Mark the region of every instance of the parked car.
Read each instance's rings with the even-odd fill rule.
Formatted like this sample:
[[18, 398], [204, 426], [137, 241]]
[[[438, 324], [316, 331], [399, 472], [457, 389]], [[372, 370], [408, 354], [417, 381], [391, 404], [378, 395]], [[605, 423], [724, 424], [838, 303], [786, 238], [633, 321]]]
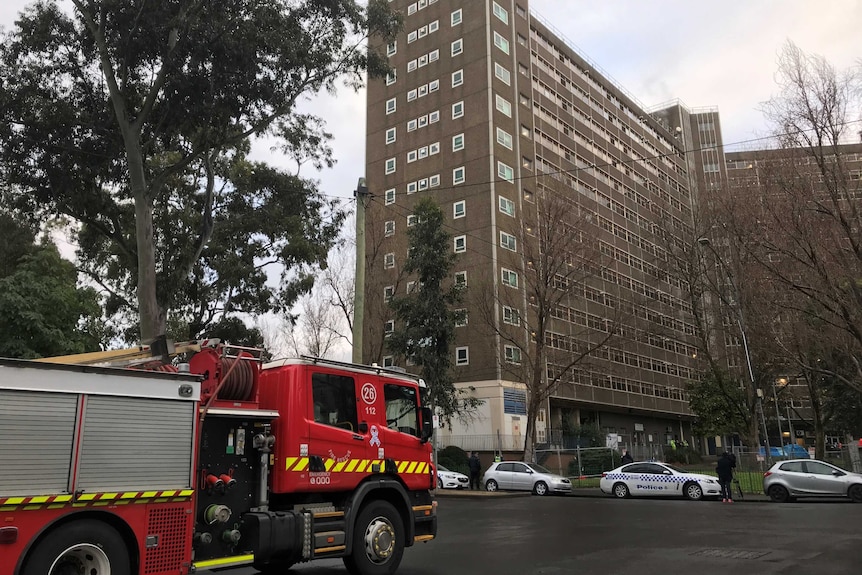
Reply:
[[785, 502], [800, 497], [830, 497], [841, 496], [848, 497], [855, 502], [862, 502], [862, 474], [851, 473], [824, 461], [809, 459], [795, 459], [775, 463], [763, 476], [763, 490], [774, 502]]
[[485, 473], [483, 478], [486, 491], [509, 490], [524, 490], [531, 491], [537, 495], [543, 496], [552, 493], [571, 493], [572, 485], [569, 479], [553, 473], [539, 465], [530, 463], [504, 461], [493, 463]]
[[652, 462], [634, 462], [603, 473], [600, 482], [601, 491], [619, 498], [627, 498], [633, 496], [681, 496], [691, 500], [700, 500], [707, 497], [720, 497], [720, 486], [716, 477], [697, 473], [691, 473], [668, 464]]
[[468, 487], [469, 479], [465, 474], [450, 470], [441, 465], [437, 465], [437, 476], [438, 478], [437, 487], [443, 489], [462, 489]]

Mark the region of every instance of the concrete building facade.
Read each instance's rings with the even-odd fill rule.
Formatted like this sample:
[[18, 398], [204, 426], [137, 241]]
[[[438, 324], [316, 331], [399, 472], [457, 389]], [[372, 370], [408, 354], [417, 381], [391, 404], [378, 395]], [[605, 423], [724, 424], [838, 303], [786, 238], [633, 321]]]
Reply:
[[[429, 195], [443, 208], [457, 258], [452, 281], [467, 284], [467, 321], [458, 328], [453, 360], [457, 385], [485, 401], [474, 418], [440, 431], [441, 443], [481, 450], [522, 449], [526, 427], [527, 388], [523, 365], [531, 349], [529, 329], [536, 309], [528, 278], [536, 262], [526, 257], [532, 241], [535, 254], [548, 253], [536, 230], [557, 222], [590, 245], [596, 255], [578, 281], [555, 287], [562, 292], [545, 327], [548, 359], [540, 369], [559, 380], [538, 408], [537, 442], [550, 447], [568, 430], [585, 425], [597, 426], [612, 441], [649, 456], [673, 440], [692, 440], [692, 418], [685, 386], [696, 378], [697, 354], [690, 304], [666, 260], [671, 245], [692, 234], [692, 217], [699, 187], [719, 185], [726, 177], [718, 115], [715, 109], [691, 110], [676, 102], [648, 110], [575, 49], [547, 20], [531, 12], [527, 0], [393, 0], [389, 5], [404, 15], [404, 31], [386, 49], [393, 71], [386, 79], [369, 81], [367, 106], [366, 179], [371, 198], [367, 209], [364, 361], [386, 365], [405, 364], [385, 349], [385, 333], [395, 327], [385, 301], [412, 288], [401, 270], [407, 251], [406, 234], [416, 199]], [[610, 329], [615, 334], [571, 369], [567, 361], [606, 336]], [[571, 208], [551, 223], [544, 207], [555, 201]]]

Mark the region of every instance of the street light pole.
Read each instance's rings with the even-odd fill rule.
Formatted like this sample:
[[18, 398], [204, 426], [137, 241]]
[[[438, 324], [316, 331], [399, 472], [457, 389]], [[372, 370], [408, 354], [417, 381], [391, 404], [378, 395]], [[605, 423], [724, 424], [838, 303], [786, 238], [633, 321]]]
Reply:
[[771, 464], [771, 451], [763, 406], [763, 392], [757, 386], [754, 374], [745, 326], [743, 313], [740, 301], [741, 294], [730, 271], [707, 237], [700, 237], [697, 241], [700, 245], [709, 249], [725, 273], [732, 289], [735, 301], [733, 306], [727, 301], [719, 289], [719, 297], [728, 307], [735, 308], [737, 315], [737, 322], [741, 337], [750, 381], [751, 389], [755, 391], [757, 402], [757, 406], [760, 416], [763, 429], [766, 460]]
[[775, 406], [776, 415], [776, 419], [778, 427], [779, 435], [778, 433], [779, 441], [779, 447], [783, 448], [783, 439], [782, 428], [780, 418], [780, 414], [777, 397], [776, 386], [774, 381], [772, 386], [773, 390], [773, 395]]

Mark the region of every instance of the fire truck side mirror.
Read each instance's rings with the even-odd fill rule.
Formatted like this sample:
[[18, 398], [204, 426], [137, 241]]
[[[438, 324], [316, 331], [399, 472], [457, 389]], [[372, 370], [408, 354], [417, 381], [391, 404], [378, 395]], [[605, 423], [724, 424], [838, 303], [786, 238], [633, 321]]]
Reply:
[[421, 407], [422, 425], [420, 439], [423, 444], [429, 441], [433, 434], [433, 414], [431, 408], [427, 407]]

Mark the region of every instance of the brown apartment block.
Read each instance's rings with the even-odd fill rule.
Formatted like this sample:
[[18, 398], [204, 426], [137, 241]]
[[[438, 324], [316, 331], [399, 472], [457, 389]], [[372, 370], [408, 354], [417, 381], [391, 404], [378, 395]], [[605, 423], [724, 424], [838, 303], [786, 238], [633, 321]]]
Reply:
[[491, 332], [476, 308], [477, 294], [509, 293], [513, 305], [496, 307], [495, 326], [517, 336], [532, 311], [524, 280], [523, 236], [541, 224], [542, 199], [562, 198], [572, 206], [572, 232], [591, 239], [601, 254], [601, 264], [581, 289], [568, 294], [554, 312], [547, 341], [556, 363], [579, 343], [601, 339], [602, 329], [621, 307], [638, 311], [622, 321], [622, 335], [565, 376], [538, 413], [538, 442], [549, 448], [559, 444], [560, 431], [575, 425], [594, 425], [639, 455], [657, 454], [672, 440], [692, 441], [692, 418], [685, 387], [695, 376], [696, 349], [689, 307], [678, 280], [667, 272], [659, 230], [689, 230], [698, 186], [717, 185], [726, 177], [716, 110], [690, 110], [677, 103], [648, 111], [585, 58], [523, 0], [393, 0], [390, 6], [404, 15], [404, 31], [386, 48], [393, 71], [388, 79], [369, 82], [367, 105], [366, 180], [371, 197], [367, 212], [367, 282], [363, 361], [391, 365], [399, 362], [385, 347], [385, 331], [395, 326], [384, 299], [411, 289], [410, 280], [399, 273], [406, 256], [406, 232], [415, 200], [429, 195], [443, 208], [457, 257], [453, 281], [466, 282], [468, 322], [458, 328], [453, 360], [455, 380], [484, 400], [477, 418], [438, 433], [441, 445], [458, 445], [467, 450], [522, 449], [526, 427], [524, 379], [516, 368], [522, 351]]

